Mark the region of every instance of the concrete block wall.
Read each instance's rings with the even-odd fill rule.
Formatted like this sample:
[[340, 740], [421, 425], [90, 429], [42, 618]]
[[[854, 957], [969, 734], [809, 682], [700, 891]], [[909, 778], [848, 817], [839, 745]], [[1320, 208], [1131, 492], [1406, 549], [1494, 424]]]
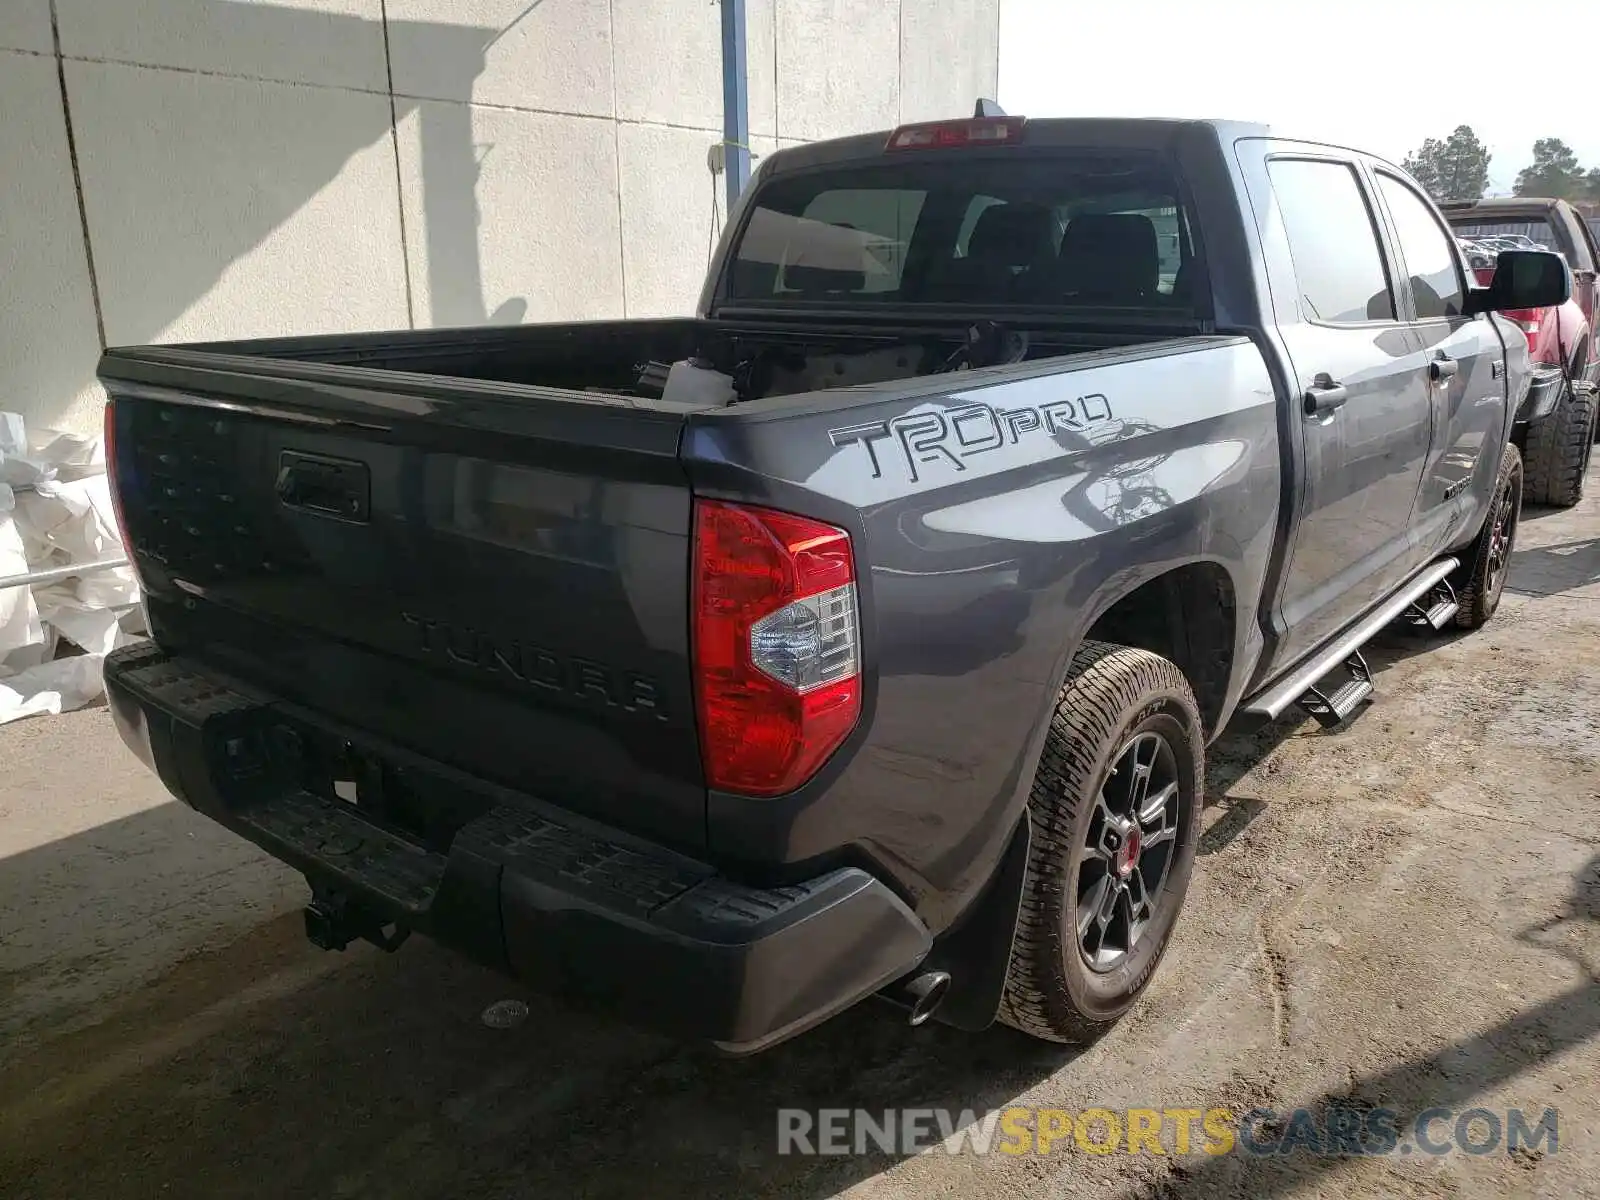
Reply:
[[[721, 127], [720, 17], [716, 0], [0, 0], [0, 409], [22, 411], [32, 423], [87, 431], [100, 419], [93, 367], [103, 345], [420, 326], [674, 314], [693, 307], [722, 205], [722, 186], [706, 164]], [[975, 97], [996, 93], [1000, 0], [747, 0], [750, 121], [755, 154], [796, 142], [969, 111]]]

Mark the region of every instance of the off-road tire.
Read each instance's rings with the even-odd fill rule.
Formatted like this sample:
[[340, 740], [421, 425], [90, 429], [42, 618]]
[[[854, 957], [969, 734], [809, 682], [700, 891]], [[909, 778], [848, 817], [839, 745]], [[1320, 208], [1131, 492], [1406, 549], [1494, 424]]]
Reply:
[[[1162, 958], [1183, 903], [1193, 866], [1203, 801], [1204, 737], [1200, 713], [1189, 683], [1175, 664], [1151, 652], [1090, 640], [1076, 652], [1055, 708], [1031, 793], [1032, 838], [1028, 872], [999, 1020], [1025, 1033], [1051, 1042], [1085, 1042], [1103, 1032], [1137, 1000]], [[1159, 731], [1170, 746], [1180, 788], [1175, 847], [1147, 931], [1124, 965], [1109, 974], [1096, 974], [1082, 955], [1076, 926], [1077, 880], [1097, 798], [1119, 753], [1138, 733]]]
[[1589, 388], [1567, 385], [1552, 413], [1527, 428], [1525, 498], [1530, 503], [1566, 508], [1577, 504], [1583, 495], [1586, 475], [1596, 434], [1596, 400]]
[[[1520, 519], [1523, 491], [1523, 474], [1521, 454], [1515, 445], [1508, 444], [1503, 452], [1488, 512], [1479, 534], [1460, 556], [1462, 564], [1452, 581], [1459, 605], [1454, 621], [1458, 628], [1472, 630], [1482, 626], [1494, 615], [1502, 595]], [[1495, 543], [1498, 524], [1503, 517], [1509, 522], [1504, 541], [1497, 550]]]

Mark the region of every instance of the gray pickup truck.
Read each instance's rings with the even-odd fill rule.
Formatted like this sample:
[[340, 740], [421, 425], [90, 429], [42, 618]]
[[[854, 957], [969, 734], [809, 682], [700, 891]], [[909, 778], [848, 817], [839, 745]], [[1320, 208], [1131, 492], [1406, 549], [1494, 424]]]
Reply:
[[307, 933], [324, 948], [423, 934], [577, 1003], [739, 1054], [775, 1044], [876, 993], [962, 1029], [1003, 1021], [1047, 1040], [1088, 1038], [1135, 1003], [1168, 946], [1196, 857], [1207, 746], [1231, 720], [1273, 720], [1296, 705], [1337, 725], [1372, 692], [1360, 647], [1389, 623], [1476, 628], [1496, 611], [1520, 512], [1521, 461], [1507, 434], [1529, 374], [1525, 338], [1493, 313], [1562, 302], [1571, 283], [1554, 255], [1505, 253], [1490, 288], [1471, 287], [1449, 228], [1405, 174], [1371, 156], [1232, 124], [985, 117], [812, 144], [770, 156], [733, 213], [694, 317], [112, 349], [100, 364], [119, 517], [146, 594], [152, 641], [110, 657], [106, 684], [122, 735], [179, 798], [308, 876]]

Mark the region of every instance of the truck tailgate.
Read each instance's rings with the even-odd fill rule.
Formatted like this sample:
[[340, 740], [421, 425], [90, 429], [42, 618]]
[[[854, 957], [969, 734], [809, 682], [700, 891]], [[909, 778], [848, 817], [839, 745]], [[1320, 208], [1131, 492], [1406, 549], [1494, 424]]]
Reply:
[[110, 352], [100, 367], [112, 403], [108, 426], [125, 530], [147, 592], [152, 627], [161, 645], [321, 718], [556, 803], [690, 849], [703, 844], [706, 800], [694, 723], [688, 645], [689, 492], [676, 458], [682, 418], [603, 395], [430, 379], [333, 366], [305, 370], [195, 352]]

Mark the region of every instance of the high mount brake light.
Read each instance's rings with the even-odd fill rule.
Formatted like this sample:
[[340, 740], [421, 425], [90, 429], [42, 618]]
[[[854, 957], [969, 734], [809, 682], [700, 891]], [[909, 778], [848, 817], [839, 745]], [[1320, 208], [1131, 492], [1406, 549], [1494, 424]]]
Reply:
[[809, 519], [762, 508], [698, 499], [695, 504], [693, 604], [693, 658], [703, 763], [709, 787], [752, 796], [777, 796], [791, 791], [810, 779], [855, 727], [861, 707], [860, 640], [855, 569], [850, 538], [846, 531]]
[[885, 147], [886, 151], [1008, 145], [1020, 142], [1025, 124], [1025, 117], [998, 117], [924, 123], [902, 126], [892, 132]]

